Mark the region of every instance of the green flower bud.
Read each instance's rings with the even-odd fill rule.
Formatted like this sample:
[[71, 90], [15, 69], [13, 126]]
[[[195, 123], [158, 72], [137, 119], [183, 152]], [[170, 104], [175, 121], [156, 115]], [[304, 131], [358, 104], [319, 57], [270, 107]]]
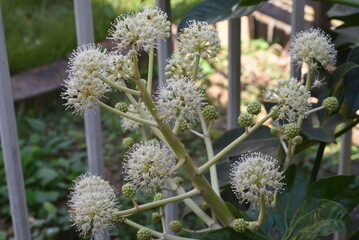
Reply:
[[129, 148], [130, 147], [135, 143], [134, 139], [130, 137], [127, 137], [123, 139], [122, 143], [125, 148]]
[[219, 118], [219, 114], [216, 110], [215, 106], [211, 105], [208, 105], [204, 107], [202, 111], [204, 119], [207, 120], [215, 120]]
[[280, 129], [279, 129], [275, 127], [274, 127], [270, 129], [270, 131], [273, 135], [278, 136], [279, 136], [280, 132]]
[[207, 203], [205, 202], [203, 202], [199, 204], [199, 207], [203, 210], [205, 211], [208, 210], [209, 207]]
[[194, 126], [186, 121], [181, 121], [179, 129], [180, 132], [183, 132], [192, 128]]
[[295, 136], [292, 140], [292, 142], [294, 145], [298, 145], [302, 143], [303, 141], [303, 137], [302, 137], [298, 135], [299, 136]]
[[135, 186], [134, 185], [130, 183], [126, 183], [126, 184], [122, 186], [122, 194], [127, 197], [129, 198], [133, 198], [135, 196], [136, 190]]
[[329, 112], [333, 112], [337, 110], [339, 106], [339, 103], [336, 97], [326, 97], [328, 98], [324, 99], [322, 104]]
[[233, 224], [233, 230], [237, 232], [243, 233], [246, 229], [248, 226], [248, 222], [243, 219], [244, 218], [238, 218], [240, 219], [236, 219]]
[[128, 110], [128, 105], [124, 102], [118, 102], [117, 104], [116, 102], [115, 108], [116, 110], [126, 113]]
[[254, 115], [258, 115], [261, 111], [261, 103], [259, 101], [255, 100], [256, 101], [252, 101], [248, 104], [247, 108], [247, 112], [250, 114]]
[[151, 215], [151, 219], [157, 222], [161, 221], [161, 215], [157, 212], [153, 212]]
[[137, 232], [137, 236], [138, 240], [150, 240], [152, 239], [152, 235], [150, 230], [146, 228], [142, 228]]
[[156, 193], [153, 199], [153, 202], [159, 201], [165, 199], [165, 195], [162, 193]]
[[176, 220], [173, 221], [172, 220], [169, 224], [169, 227], [173, 232], [178, 233], [182, 231], [182, 225], [180, 221]]
[[277, 106], [273, 106], [270, 111], [272, 111], [270, 112], [274, 111], [276, 112], [272, 115], [272, 119], [274, 120], [278, 119], [278, 118], [280, 114], [280, 112]]
[[250, 114], [246, 113], [242, 113], [238, 118], [238, 124], [243, 127], [248, 127], [252, 125], [253, 123], [253, 116]]
[[285, 135], [290, 138], [294, 138], [295, 136], [299, 135], [300, 131], [300, 128], [298, 124], [292, 123], [290, 124], [283, 125], [284, 135]]
[[250, 231], [255, 232], [259, 229], [259, 228], [258, 224], [254, 223], [256, 224], [250, 224], [248, 228], [249, 228]]
[[176, 176], [178, 177], [173, 178], [173, 181], [178, 185], [183, 185], [184, 181], [183, 178]]

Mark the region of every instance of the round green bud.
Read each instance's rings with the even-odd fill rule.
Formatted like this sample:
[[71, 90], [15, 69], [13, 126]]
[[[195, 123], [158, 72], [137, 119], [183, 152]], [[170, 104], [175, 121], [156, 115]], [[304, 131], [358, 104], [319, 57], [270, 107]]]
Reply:
[[202, 111], [204, 119], [207, 120], [215, 120], [219, 118], [219, 114], [216, 110], [215, 106], [211, 105], [208, 105], [204, 107]]
[[130, 183], [126, 183], [126, 184], [122, 186], [122, 194], [127, 197], [129, 198], [133, 198], [135, 196], [136, 190], [135, 186], [134, 185]]
[[172, 220], [169, 224], [169, 227], [173, 232], [178, 233], [182, 231], [182, 225], [180, 221], [176, 220], [173, 221]]
[[295, 136], [299, 135], [300, 131], [300, 129], [299, 125], [294, 123], [289, 123], [291, 124], [287, 124], [283, 125], [284, 135], [285, 135], [290, 138], [294, 138]]
[[126, 113], [128, 110], [128, 105], [124, 102], [119, 102], [115, 104], [115, 109], [122, 112]]
[[203, 210], [205, 211], [208, 210], [209, 207], [207, 203], [205, 202], [203, 202], [199, 204], [199, 207]]
[[298, 145], [302, 143], [303, 141], [303, 137], [302, 137], [298, 135], [299, 136], [295, 136], [292, 140], [292, 142], [294, 145]]
[[181, 121], [179, 128], [179, 131], [182, 132], [183, 132], [192, 128], [193, 127], [192, 124], [191, 124], [186, 121]]
[[157, 222], [161, 221], [161, 215], [157, 212], [153, 212], [151, 215], [151, 219]]
[[127, 137], [123, 139], [122, 143], [125, 148], [129, 148], [130, 147], [135, 143], [134, 139], [130, 137]]
[[257, 223], [253, 223], [255, 224], [250, 224], [248, 228], [249, 228], [250, 231], [255, 232], [259, 229], [259, 227]]
[[156, 193], [153, 199], [153, 202], [159, 201], [165, 199], [165, 195], [162, 193]]
[[[142, 84], [145, 86], [147, 86], [147, 81], [145, 79], [141, 79]], [[139, 88], [136, 83], [136, 90], [139, 90]]]
[[279, 136], [280, 132], [280, 129], [279, 129], [275, 127], [274, 127], [270, 129], [270, 131], [273, 135], [278, 136]]
[[176, 176], [178, 177], [173, 178], [173, 181], [178, 185], [183, 185], [184, 181], [183, 178]]
[[273, 121], [274, 120], [278, 119], [278, 118], [280, 114], [280, 112], [277, 106], [273, 106], [270, 111], [272, 111], [270, 112], [274, 111], [274, 113], [272, 116]]
[[333, 112], [337, 110], [339, 106], [339, 103], [336, 97], [326, 97], [328, 98], [324, 99], [322, 104], [329, 112]]
[[240, 219], [236, 219], [233, 223], [233, 230], [237, 232], [243, 233], [246, 229], [248, 226], [248, 222], [243, 219], [244, 218], [238, 218]]
[[152, 235], [150, 230], [146, 228], [142, 228], [137, 232], [137, 236], [138, 240], [150, 240], [152, 239]]
[[247, 108], [247, 112], [250, 114], [254, 115], [258, 115], [261, 111], [261, 103], [259, 101], [255, 100], [256, 101], [252, 101], [248, 104]]
[[248, 127], [252, 125], [253, 123], [253, 116], [250, 114], [246, 113], [242, 113], [238, 118], [238, 124], [243, 127]]

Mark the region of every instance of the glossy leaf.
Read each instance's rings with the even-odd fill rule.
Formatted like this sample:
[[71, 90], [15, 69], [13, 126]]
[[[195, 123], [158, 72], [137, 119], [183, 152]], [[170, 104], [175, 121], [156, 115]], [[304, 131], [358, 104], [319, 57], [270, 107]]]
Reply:
[[223, 228], [221, 229], [215, 230], [207, 233], [202, 237], [199, 239], [204, 240], [220, 240], [218, 239], [224, 240], [228, 240], [247, 239], [255, 239], [253, 238], [248, 238], [241, 234], [234, 231], [230, 228]]
[[191, 20], [204, 21], [208, 22], [210, 24], [229, 19], [232, 19], [248, 15], [260, 7], [260, 4], [255, 5], [251, 6], [239, 6], [239, 0], [225, 0], [227, 1], [219, 0], [206, 0], [190, 10], [184, 17], [181, 21], [178, 28], [178, 32], [183, 28], [188, 26], [187, 22]]
[[343, 79], [345, 75], [353, 69], [359, 67], [359, 66], [357, 63], [351, 62], [346, 62], [337, 67], [335, 71], [330, 75], [328, 81], [329, 87], [330, 89], [334, 87], [336, 83]]
[[240, 0], [239, 5], [242, 6], [249, 6], [261, 3], [262, 2], [269, 1], [267, 0]]
[[[359, 93], [358, 88], [359, 90], [359, 68], [355, 68], [350, 71], [347, 75], [345, 79], [344, 85], [346, 98], [348, 107], [351, 115], [355, 115], [357, 110], [359, 109]], [[359, 47], [357, 47], [351, 51], [348, 57], [348, 61], [355, 62], [353, 63], [359, 64]]]
[[325, 2], [334, 3], [341, 4], [357, 7], [359, 7], [359, 1], [355, 0], [314, 0], [317, 1]]

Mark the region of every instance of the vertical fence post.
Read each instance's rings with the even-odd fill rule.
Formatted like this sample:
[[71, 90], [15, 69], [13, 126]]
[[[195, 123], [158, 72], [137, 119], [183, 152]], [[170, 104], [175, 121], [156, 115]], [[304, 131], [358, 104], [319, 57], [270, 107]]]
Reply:
[[227, 120], [227, 130], [232, 129], [237, 127], [237, 119], [239, 115], [240, 111], [240, 80], [241, 58], [241, 18], [237, 18], [228, 21], [228, 52], [229, 50], [228, 57], [229, 64], [228, 77], [228, 97]]
[[[169, 38], [158, 40], [158, 46], [157, 53], [158, 75], [158, 85], [164, 85], [166, 81], [165, 72], [165, 67], [167, 63], [166, 60], [171, 57], [172, 51], [172, 39], [171, 34]], [[166, 232], [172, 235], [176, 235], [169, 227], [169, 223], [170, 221], [178, 219], [178, 207], [177, 203], [171, 203], [164, 206], [164, 211], [166, 222]], [[166, 12], [168, 16], [168, 20], [171, 21], [171, 7], [170, 0], [156, 0], [156, 6], [162, 10], [162, 11]], [[168, 197], [175, 196], [175, 193], [170, 191], [164, 190], [164, 194]]]
[[[161, 85], [165, 83], [165, 67], [167, 63], [166, 60], [171, 56], [172, 52], [172, 37], [167, 37], [169, 38], [158, 40], [158, 47], [157, 53], [158, 73], [158, 77], [159, 85]], [[171, 20], [171, 9], [170, 0], [156, 0], [156, 6], [162, 10], [162, 11], [166, 12], [168, 16], [168, 20]]]
[[24, 240], [30, 240], [31, 238], [30, 230], [28, 220], [28, 212], [26, 203], [25, 186], [24, 188], [23, 174], [20, 157], [20, 152], [18, 142], [18, 137], [15, 114], [12, 92], [11, 87], [10, 76], [6, 48], [4, 30], [2, 19], [2, 15], [1, 4], [0, 7], [0, 131], [3, 154], [8, 192], [11, 210], [12, 222], [14, 230], [15, 239]]
[[[104, 175], [103, 174], [103, 170], [104, 166], [103, 162], [101, 126], [100, 117], [100, 110], [98, 105], [96, 108], [89, 110], [85, 110], [84, 116], [86, 136], [86, 141], [88, 160], [89, 171], [93, 174], [100, 176]], [[74, 0], [76, 26], [77, 40], [78, 46], [88, 43], [94, 43], [94, 38], [93, 26], [92, 11], [91, 0]], [[95, 240], [105, 240], [109, 239], [108, 233], [103, 233], [101, 232], [95, 236]]]
[[[303, 30], [304, 16], [304, 12], [305, 0], [292, 0], [292, 4], [291, 23], [292, 30], [291, 35], [291, 37], [293, 37], [295, 33], [299, 32], [299, 31]], [[290, 73], [291, 77], [296, 77], [294, 78], [300, 79], [301, 75], [301, 70], [292, 60], [291, 62], [291, 66]]]

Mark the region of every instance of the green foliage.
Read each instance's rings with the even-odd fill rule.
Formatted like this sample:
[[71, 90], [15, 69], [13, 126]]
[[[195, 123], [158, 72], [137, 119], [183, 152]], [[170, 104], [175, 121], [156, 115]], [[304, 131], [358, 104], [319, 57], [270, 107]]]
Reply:
[[356, 0], [314, 0], [316, 1], [327, 2], [331, 3], [335, 3], [347, 5], [357, 7], [359, 7], [359, 2]]

